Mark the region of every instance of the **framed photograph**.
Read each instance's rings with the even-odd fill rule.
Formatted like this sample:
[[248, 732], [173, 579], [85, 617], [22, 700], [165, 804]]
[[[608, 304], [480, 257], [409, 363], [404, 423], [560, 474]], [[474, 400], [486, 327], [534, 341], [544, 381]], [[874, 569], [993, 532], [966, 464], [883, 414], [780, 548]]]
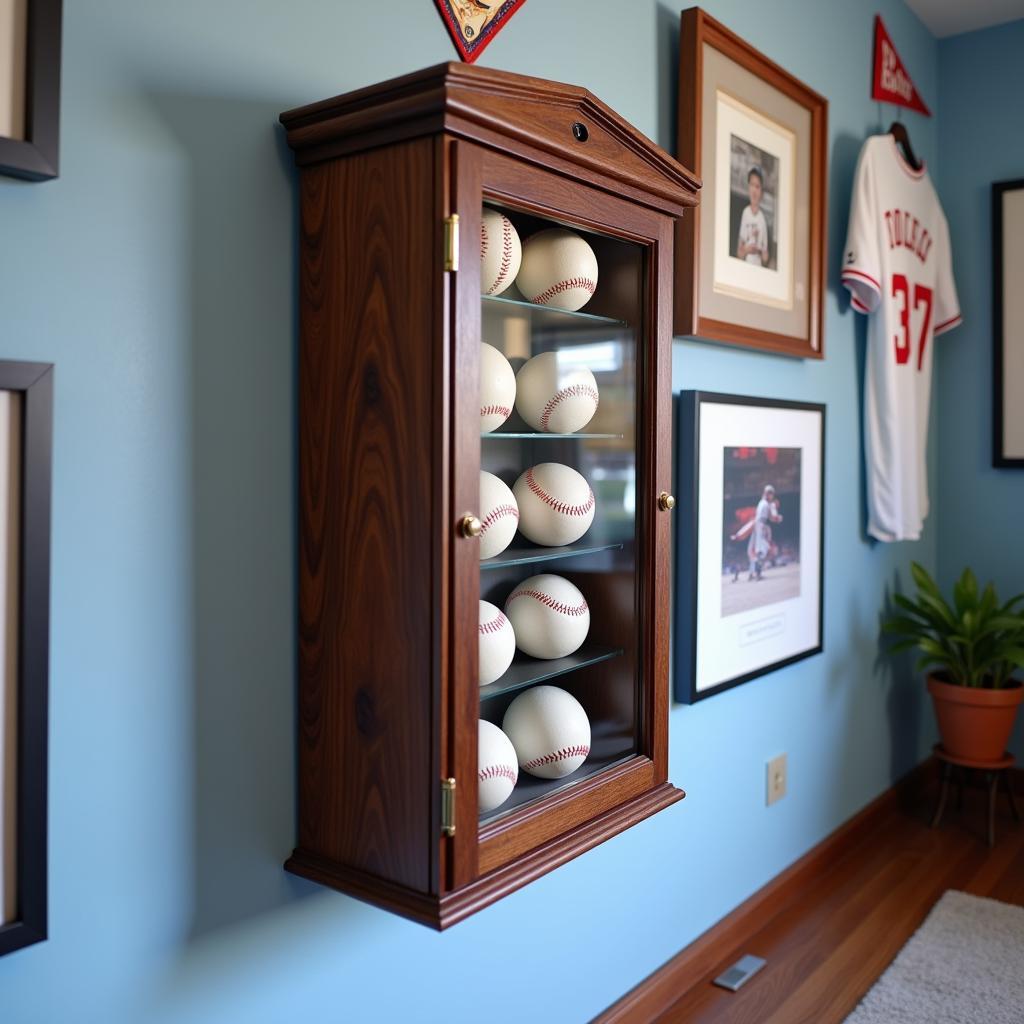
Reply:
[[62, 0], [0, 0], [0, 174], [31, 180], [47, 180], [58, 176], [62, 4]]
[[823, 358], [823, 302], [825, 255], [827, 101], [696, 7], [682, 13], [678, 118], [679, 159], [703, 179], [702, 203], [677, 226], [675, 308], [675, 333], [748, 346], [802, 357]]
[[993, 282], [993, 311], [994, 429], [993, 466], [1000, 468], [1024, 468], [1024, 406], [1019, 399], [1024, 393], [1024, 292], [1019, 286], [1024, 279], [1024, 179], [992, 184]]
[[823, 651], [823, 565], [825, 405], [690, 391], [681, 393], [678, 400], [678, 488], [685, 497], [678, 509], [675, 675], [676, 700], [688, 704]]
[[47, 772], [50, 520], [53, 368], [48, 364], [0, 361], [0, 930], [0, 955], [46, 939], [47, 933]]

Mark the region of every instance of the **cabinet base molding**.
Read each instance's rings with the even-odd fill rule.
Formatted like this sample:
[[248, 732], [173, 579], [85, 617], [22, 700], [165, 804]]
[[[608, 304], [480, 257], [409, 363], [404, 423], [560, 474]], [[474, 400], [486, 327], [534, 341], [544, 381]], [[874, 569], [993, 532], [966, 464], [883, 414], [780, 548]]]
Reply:
[[378, 878], [301, 849], [297, 849], [284, 865], [290, 872], [335, 889], [345, 894], [441, 930], [451, 926], [683, 798], [686, 793], [669, 783], [664, 784], [564, 834], [470, 884], [438, 898]]
[[814, 881], [830, 873], [838, 861], [863, 841], [893, 809], [920, 791], [936, 774], [935, 758], [929, 758], [913, 769], [790, 866], [593, 1020], [592, 1024], [648, 1024], [657, 1020], [688, 991], [724, 965], [724, 961], [747, 936], [757, 931], [765, 921], [799, 898]]
[[569, 861], [685, 797], [684, 791], [667, 782], [656, 788], [562, 835], [503, 867], [484, 875], [476, 881], [442, 898], [440, 928], [456, 923], [559, 866]]

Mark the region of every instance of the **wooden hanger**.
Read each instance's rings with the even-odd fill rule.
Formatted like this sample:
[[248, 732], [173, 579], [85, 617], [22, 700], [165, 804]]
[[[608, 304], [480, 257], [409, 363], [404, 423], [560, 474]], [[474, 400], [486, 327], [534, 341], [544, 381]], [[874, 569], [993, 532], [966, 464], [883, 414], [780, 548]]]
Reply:
[[908, 131], [902, 121], [897, 120], [892, 123], [889, 129], [889, 133], [893, 136], [898, 146], [902, 147], [905, 158], [914, 171], [920, 171], [923, 165], [921, 161], [915, 155], [910, 139]]

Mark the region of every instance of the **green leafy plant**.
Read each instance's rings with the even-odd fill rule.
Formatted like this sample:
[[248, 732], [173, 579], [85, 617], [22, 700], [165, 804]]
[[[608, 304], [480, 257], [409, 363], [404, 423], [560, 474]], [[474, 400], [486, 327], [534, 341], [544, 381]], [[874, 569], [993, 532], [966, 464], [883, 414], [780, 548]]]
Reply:
[[937, 669], [949, 682], [966, 687], [985, 687], [1000, 689], [1008, 685], [1016, 668], [1024, 667], [1024, 610], [1020, 609], [1024, 593], [1001, 605], [991, 582], [981, 591], [972, 570], [966, 569], [954, 584], [952, 606], [942, 595], [935, 581], [921, 565], [914, 562], [910, 567], [917, 590], [914, 600], [900, 593], [893, 596], [900, 611], [883, 621], [883, 631], [901, 638], [890, 650], [894, 653], [916, 647], [923, 652], [916, 669]]

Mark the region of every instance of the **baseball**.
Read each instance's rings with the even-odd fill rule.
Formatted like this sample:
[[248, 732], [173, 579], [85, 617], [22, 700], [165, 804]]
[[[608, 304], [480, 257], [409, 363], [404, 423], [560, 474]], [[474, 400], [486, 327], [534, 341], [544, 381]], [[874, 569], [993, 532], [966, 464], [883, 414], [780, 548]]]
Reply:
[[559, 353], [545, 352], [531, 358], [521, 368], [516, 376], [515, 393], [515, 405], [523, 419], [537, 431], [556, 433], [576, 433], [588, 424], [597, 410], [599, 399], [597, 384], [593, 374], [587, 367], [568, 363]]
[[480, 813], [494, 810], [506, 801], [511, 794], [518, 778], [517, 754], [507, 735], [497, 726], [481, 718], [478, 728], [478, 803]]
[[502, 425], [511, 414], [516, 396], [516, 378], [511, 366], [506, 358], [499, 350], [488, 344], [482, 342], [480, 358], [480, 428], [482, 433], [492, 432]]
[[592, 248], [584, 239], [574, 232], [559, 227], [540, 231], [529, 238], [522, 249], [521, 266], [515, 281], [526, 301], [570, 311], [580, 310], [593, 295], [598, 282], [598, 263]]
[[522, 258], [522, 245], [516, 229], [505, 215], [495, 210], [484, 207], [481, 220], [481, 292], [487, 295], [499, 295], [511, 285], [519, 271]]
[[503, 729], [515, 750], [519, 767], [530, 774], [543, 779], [559, 779], [571, 774], [583, 764], [590, 752], [591, 734], [590, 722], [582, 705], [567, 691], [554, 686], [540, 685], [523, 692], [512, 701], [503, 717]]
[[515, 650], [515, 637], [512, 625], [500, 609], [487, 601], [479, 600], [479, 677], [481, 686], [490, 684], [501, 677], [512, 662]]
[[514, 483], [513, 492], [519, 515], [518, 524], [523, 535], [535, 543], [546, 546], [559, 546], [572, 544], [586, 533], [593, 521], [596, 503], [595, 497], [586, 479], [576, 470], [559, 463], [543, 463], [526, 470]]
[[590, 611], [584, 596], [576, 586], [567, 579], [553, 574], [539, 574], [525, 580], [514, 589], [506, 601], [505, 613], [512, 625], [516, 646], [525, 653], [536, 658], [553, 659], [564, 657], [576, 651], [586, 639], [590, 624]]
[[480, 559], [492, 558], [506, 549], [515, 534], [519, 519], [518, 505], [512, 492], [500, 478], [486, 471], [480, 471], [480, 500], [479, 517], [483, 529], [479, 537]]

